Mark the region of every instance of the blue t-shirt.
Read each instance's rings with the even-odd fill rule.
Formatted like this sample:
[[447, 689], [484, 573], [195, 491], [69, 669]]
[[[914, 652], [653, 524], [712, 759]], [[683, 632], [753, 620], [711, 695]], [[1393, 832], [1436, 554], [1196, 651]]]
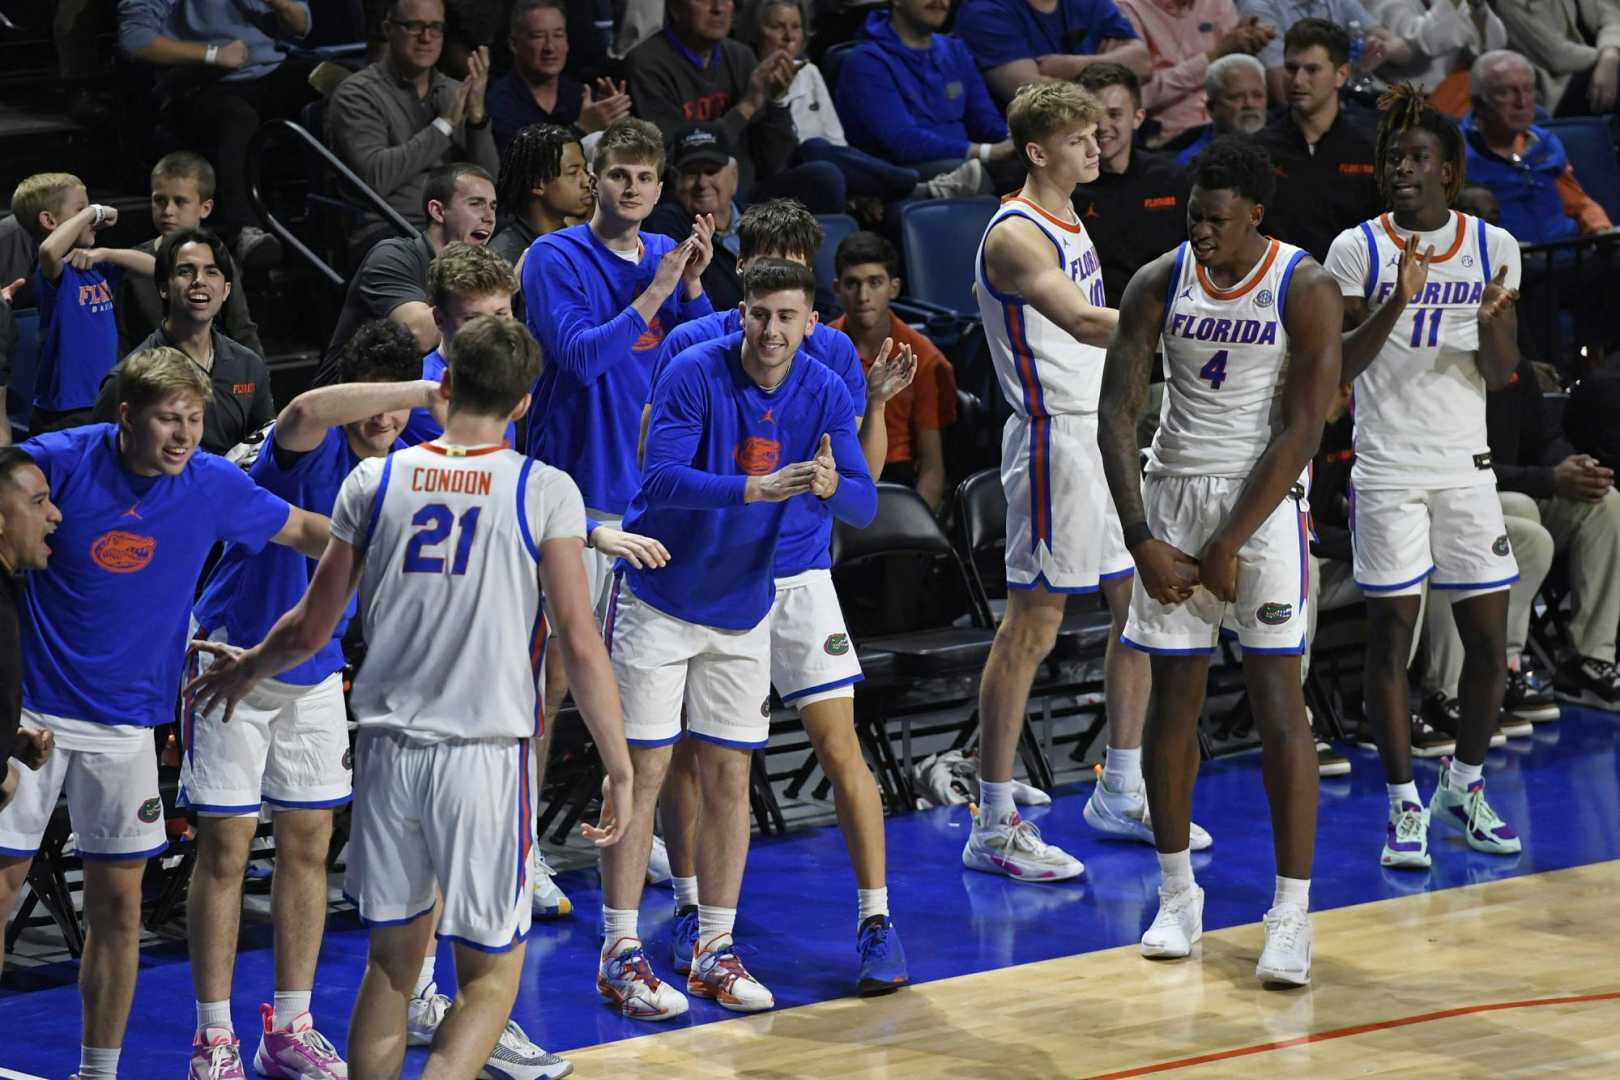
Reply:
[[818, 363], [795, 362], [782, 384], [766, 393], [742, 369], [740, 353], [742, 334], [736, 333], [692, 347], [671, 362], [654, 389], [642, 484], [629, 509], [623, 528], [661, 540], [672, 556], [664, 568], [636, 570], [621, 560], [617, 567], [636, 596], [665, 613], [691, 623], [732, 630], [752, 629], [768, 614], [775, 596], [775, 551], [788, 504], [802, 500], [823, 501], [809, 492], [784, 502], [743, 502], [747, 476], [768, 474], [788, 464], [813, 459], [823, 434], [830, 434], [841, 480], [826, 509], [859, 528], [869, 523], [876, 510], [876, 490], [861, 453], [847, 391], [832, 371]]
[[30, 575], [21, 620], [25, 707], [36, 712], [110, 725], [156, 726], [174, 718], [192, 599], [209, 550], [219, 541], [234, 541], [255, 552], [285, 527], [291, 510], [285, 501], [255, 485], [234, 463], [198, 450], [179, 476], [137, 477], [122, 465], [115, 425], [97, 424], [42, 435], [23, 444], [45, 474], [64, 521], [51, 538], [49, 568]]
[[[820, 499], [791, 499], [788, 503], [777, 546], [773, 573], [778, 578], [787, 578], [811, 569], [829, 568], [832, 514]], [[866, 382], [858, 353], [848, 335], [820, 325], [802, 341], [802, 354], [824, 365], [842, 380], [858, 423], [866, 402]], [[654, 369], [653, 390], [672, 359], [692, 345], [741, 331], [741, 317], [735, 309], [686, 322], [667, 336]]]
[[[298, 605], [318, 564], [292, 548], [277, 546], [254, 548], [235, 542], [227, 546], [192, 613], [203, 637], [224, 626], [230, 643], [249, 648], [263, 640], [282, 614]], [[361, 459], [351, 449], [344, 428], [334, 425], [317, 448], [297, 456], [288, 467], [283, 468], [274, 443], [274, 428], [248, 475], [265, 490], [307, 511], [330, 516], [342, 483]], [[340, 642], [357, 606], [352, 598], [330, 640], [314, 657], [274, 677], [280, 682], [311, 687], [344, 667]], [[406, 444], [397, 440], [394, 449], [403, 449]]]
[[1027, 0], [965, 0], [958, 14], [953, 33], [967, 44], [981, 70], [1049, 54], [1096, 55], [1104, 39], [1135, 40], [1138, 36], [1132, 23], [1122, 14], [1113, 0], [1060, 0], [1055, 10], [1049, 13], [1038, 12]]
[[706, 295], [686, 302], [679, 286], [648, 324], [630, 304], [650, 285], [661, 257], [679, 242], [664, 236], [642, 232], [640, 260], [627, 261], [601, 243], [586, 223], [551, 233], [535, 242], [524, 261], [522, 280], [527, 323], [541, 346], [545, 362], [535, 389], [528, 429], [527, 453], [568, 473], [579, 486], [586, 508], [622, 515], [641, 482], [636, 456], [641, 410], [647, 399], [653, 362], [664, 336], [681, 322], [713, 312]]
[[[400, 436], [400, 442], [406, 447], [432, 441], [442, 436], [443, 430], [427, 408], [418, 407], [412, 409], [407, 423]], [[423, 358], [422, 379], [440, 382], [447, 365], [440, 350], [436, 348]], [[507, 424], [506, 445], [513, 448], [517, 447], [517, 431], [515, 422]]]
[[103, 378], [118, 363], [118, 338], [113, 299], [123, 276], [119, 267], [107, 265], [105, 274], [99, 266], [82, 271], [64, 262], [61, 279], [53, 285], [38, 268], [34, 274], [41, 332], [34, 406], [57, 413], [94, 407]]

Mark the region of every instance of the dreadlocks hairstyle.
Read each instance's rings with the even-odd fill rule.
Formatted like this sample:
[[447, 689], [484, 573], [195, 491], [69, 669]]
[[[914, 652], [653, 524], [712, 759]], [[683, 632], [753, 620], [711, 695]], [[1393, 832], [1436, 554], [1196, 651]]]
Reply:
[[496, 204], [509, 214], [520, 214], [529, 203], [535, 185], [550, 183], [560, 176], [563, 150], [570, 143], [579, 143], [580, 137], [571, 129], [551, 124], [525, 126], [511, 141], [501, 159]]
[[1377, 189], [1386, 206], [1389, 200], [1384, 166], [1390, 151], [1402, 134], [1410, 130], [1426, 131], [1434, 136], [1452, 169], [1452, 175], [1445, 192], [1448, 206], [1454, 204], [1465, 183], [1465, 144], [1457, 124], [1448, 117], [1426, 104], [1422, 91], [1411, 82], [1393, 85], [1377, 102], [1381, 113], [1376, 136], [1375, 153]]

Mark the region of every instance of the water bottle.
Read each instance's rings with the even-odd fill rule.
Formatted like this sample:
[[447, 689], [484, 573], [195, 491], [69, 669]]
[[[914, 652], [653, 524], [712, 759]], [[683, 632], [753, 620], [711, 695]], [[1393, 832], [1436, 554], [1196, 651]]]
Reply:
[[1375, 84], [1370, 73], [1362, 72], [1360, 68], [1366, 49], [1366, 33], [1359, 20], [1352, 20], [1349, 24], [1349, 31], [1351, 39], [1349, 58], [1351, 69], [1351, 77], [1345, 88], [1351, 92], [1362, 94], [1374, 92]]

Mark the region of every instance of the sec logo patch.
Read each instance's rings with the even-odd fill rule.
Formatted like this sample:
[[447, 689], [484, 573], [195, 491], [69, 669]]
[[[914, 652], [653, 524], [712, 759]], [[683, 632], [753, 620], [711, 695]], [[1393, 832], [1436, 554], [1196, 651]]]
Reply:
[[839, 656], [847, 654], [850, 648], [850, 643], [846, 633], [836, 633], [829, 636], [824, 643], [824, 651], [830, 655]]
[[91, 555], [97, 565], [110, 573], [133, 573], [144, 569], [150, 564], [155, 553], [157, 539], [119, 530], [112, 530], [97, 538], [92, 545]]

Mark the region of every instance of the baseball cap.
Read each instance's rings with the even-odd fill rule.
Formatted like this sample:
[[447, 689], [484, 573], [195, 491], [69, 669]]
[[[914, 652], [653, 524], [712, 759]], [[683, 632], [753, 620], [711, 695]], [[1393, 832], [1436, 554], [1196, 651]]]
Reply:
[[722, 129], [717, 126], [702, 124], [688, 124], [677, 129], [672, 136], [670, 158], [672, 167], [679, 172], [697, 165], [724, 165], [733, 158], [732, 148]]

